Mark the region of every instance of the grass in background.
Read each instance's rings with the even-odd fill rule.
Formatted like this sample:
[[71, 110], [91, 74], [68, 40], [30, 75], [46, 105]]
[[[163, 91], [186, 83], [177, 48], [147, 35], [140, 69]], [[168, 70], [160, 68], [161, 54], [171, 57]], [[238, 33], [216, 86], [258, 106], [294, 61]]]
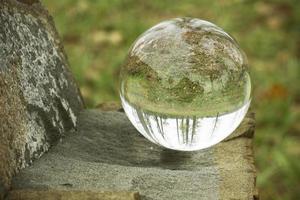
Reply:
[[64, 44], [73, 72], [88, 106], [92, 107], [106, 101], [119, 101], [118, 92], [118, 76], [120, 67], [130, 46], [139, 35], [153, 25], [163, 20], [180, 16], [187, 16], [205, 19], [218, 25], [235, 37], [248, 56], [254, 90], [252, 106], [256, 113], [257, 119], [257, 125], [255, 141], [256, 164], [258, 169], [258, 185], [262, 199], [282, 200], [299, 199], [300, 195], [300, 148], [299, 144], [300, 131], [300, 4], [295, 0], [244, 1], [232, 0], [213, 1], [209, 0], [187, 0], [183, 1], [175, 0], [154, 1], [138, 0], [93, 0], [62, 0], [58, 1], [44, 0], [43, 2], [49, 10], [53, 17]]

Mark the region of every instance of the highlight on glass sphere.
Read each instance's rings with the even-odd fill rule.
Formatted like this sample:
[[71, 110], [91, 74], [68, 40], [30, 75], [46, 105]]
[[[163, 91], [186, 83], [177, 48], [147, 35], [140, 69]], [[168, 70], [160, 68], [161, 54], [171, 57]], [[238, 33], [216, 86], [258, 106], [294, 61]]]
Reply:
[[170, 149], [185, 151], [190, 151], [204, 149], [216, 144], [223, 140], [237, 128], [247, 113], [251, 99], [251, 85], [246, 56], [237, 43], [232, 37], [217, 26], [207, 21], [193, 18], [175, 18], [158, 24], [143, 33], [133, 44], [122, 67], [120, 77], [120, 96], [124, 110], [130, 121], [141, 134], [152, 142]]

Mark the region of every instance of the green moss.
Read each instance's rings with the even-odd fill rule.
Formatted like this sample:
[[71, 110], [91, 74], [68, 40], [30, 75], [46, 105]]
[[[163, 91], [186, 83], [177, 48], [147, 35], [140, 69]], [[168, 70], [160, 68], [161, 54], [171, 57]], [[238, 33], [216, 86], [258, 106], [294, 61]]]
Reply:
[[187, 78], [184, 78], [180, 80], [180, 81], [176, 86], [172, 88], [168, 91], [175, 100], [177, 101], [188, 102], [186, 103], [193, 101], [196, 96], [203, 93], [204, 89], [203, 88], [199, 83], [195, 82], [192, 81]]
[[182, 79], [175, 87], [169, 88], [164, 87], [160, 81], [154, 82], [150, 81], [139, 76], [131, 76], [126, 79], [124, 87], [126, 91], [124, 95], [125, 99], [131, 104], [137, 107], [143, 108], [143, 110], [154, 113], [158, 113], [162, 115], [173, 116], [182, 116], [187, 115], [200, 117], [209, 116], [230, 112], [237, 109], [242, 106], [249, 97], [251, 88], [250, 87], [250, 82], [249, 75], [245, 74], [242, 79], [229, 83], [223, 89], [214, 90], [207, 92], [204, 91], [203, 87], [198, 83], [193, 82], [186, 78]]

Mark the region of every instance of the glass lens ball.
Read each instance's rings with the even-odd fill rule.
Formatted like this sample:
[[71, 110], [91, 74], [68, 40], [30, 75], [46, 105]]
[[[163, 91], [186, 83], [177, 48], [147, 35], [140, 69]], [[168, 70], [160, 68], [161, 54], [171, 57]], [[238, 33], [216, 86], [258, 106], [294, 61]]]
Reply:
[[185, 151], [204, 149], [220, 142], [233, 132], [239, 125], [245, 116], [251, 100], [251, 85], [246, 56], [237, 43], [232, 37], [217, 26], [207, 21], [190, 18], [177, 18], [159, 23], [142, 34], [133, 44], [122, 67], [120, 77], [120, 95], [123, 107], [130, 121], [141, 134], [152, 142], [171, 149]]

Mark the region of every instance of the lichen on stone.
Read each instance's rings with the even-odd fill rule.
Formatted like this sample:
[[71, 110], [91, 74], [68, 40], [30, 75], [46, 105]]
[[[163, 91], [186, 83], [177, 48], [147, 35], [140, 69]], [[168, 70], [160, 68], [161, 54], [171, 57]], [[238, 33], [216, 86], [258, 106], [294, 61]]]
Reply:
[[[8, 157], [3, 158], [4, 162], [1, 162], [7, 170], [5, 173], [13, 173], [19, 169], [31, 163], [34, 159], [38, 158], [63, 136], [67, 131], [71, 131], [76, 128], [77, 118], [79, 111], [83, 108], [83, 104], [81, 96], [72, 76], [69, 70], [67, 61], [51, 18], [48, 15], [46, 10], [36, 1], [4, 1], [0, 5], [0, 81], [1, 85], [0, 106], [0, 112], [2, 120], [0, 136], [3, 140], [0, 144], [0, 148], [4, 148]], [[0, 180], [4, 177], [0, 168]], [[18, 163], [10, 164], [14, 159]], [[11, 129], [4, 128], [11, 127]]]

